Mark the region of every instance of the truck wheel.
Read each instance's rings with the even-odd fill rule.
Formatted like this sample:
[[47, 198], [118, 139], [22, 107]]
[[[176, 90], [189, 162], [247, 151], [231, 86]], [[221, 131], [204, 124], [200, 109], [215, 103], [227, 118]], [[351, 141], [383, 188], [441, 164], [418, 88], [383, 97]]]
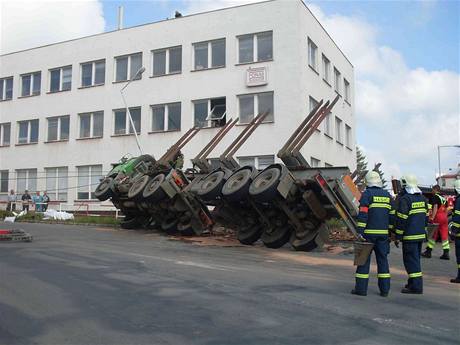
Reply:
[[240, 243], [244, 244], [245, 245], [252, 245], [257, 241], [259, 240], [263, 232], [263, 226], [259, 225], [250, 225], [238, 229], [237, 237]]
[[289, 241], [291, 234], [292, 230], [289, 225], [278, 227], [274, 227], [264, 231], [262, 234], [261, 239], [265, 246], [269, 248], [275, 248], [273, 249], [279, 248], [285, 245]]
[[211, 200], [215, 198], [220, 195], [223, 185], [225, 181], [224, 179], [225, 173], [222, 171], [215, 171], [203, 179], [198, 190], [197, 194], [201, 196], [205, 200]]
[[222, 188], [222, 194], [224, 198], [230, 201], [238, 201], [242, 199], [248, 195], [249, 185], [250, 187], [252, 171], [249, 169], [242, 169], [232, 174], [227, 180], [224, 184]]
[[165, 174], [159, 174], [154, 177], [145, 187], [142, 194], [144, 198], [152, 202], [156, 202], [161, 200], [166, 197], [166, 193], [164, 191], [160, 186], [164, 182], [165, 178]]
[[101, 201], [109, 200], [108, 199], [114, 195], [112, 190], [113, 180], [115, 180], [111, 177], [105, 177], [97, 187], [95, 191], [95, 197]]
[[120, 226], [124, 229], [135, 229], [141, 227], [142, 219], [139, 218], [141, 217], [135, 216], [125, 216], [125, 219], [121, 221]]
[[150, 180], [150, 176], [146, 175], [145, 175], [135, 181], [128, 191], [128, 198], [131, 199], [137, 200], [142, 199], [143, 195], [143, 192]]
[[280, 169], [275, 167], [265, 170], [258, 174], [251, 184], [249, 188], [249, 192], [252, 197], [258, 201], [264, 202], [272, 199], [276, 196], [277, 192], [277, 186], [278, 186], [281, 173]]
[[177, 218], [173, 217], [169, 217], [162, 221], [161, 225], [161, 229], [167, 233], [170, 234], [174, 234], [177, 230], [177, 226], [178, 222]]
[[181, 235], [186, 236], [191, 236], [195, 235], [195, 233], [190, 220], [189, 218], [188, 220], [180, 222], [177, 225], [177, 230]]

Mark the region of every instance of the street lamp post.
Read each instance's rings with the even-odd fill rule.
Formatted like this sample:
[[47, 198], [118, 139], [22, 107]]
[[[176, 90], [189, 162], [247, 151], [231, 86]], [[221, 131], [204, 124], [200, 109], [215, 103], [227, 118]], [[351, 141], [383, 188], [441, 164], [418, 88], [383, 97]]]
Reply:
[[141, 76], [144, 71], [145, 71], [145, 67], [141, 67], [136, 73], [126, 84], [120, 91], [121, 96], [126, 110], [128, 115], [131, 126], [132, 126], [137, 145], [141, 155], [143, 154], [143, 151], [140, 143], [135, 125], [131, 115], [130, 110], [125, 99], [123, 91], [128, 87], [131, 82]]
[[460, 145], [439, 145], [437, 146], [438, 152], [438, 168], [439, 178], [441, 175], [441, 166], [440, 149], [443, 148], [460, 148]]

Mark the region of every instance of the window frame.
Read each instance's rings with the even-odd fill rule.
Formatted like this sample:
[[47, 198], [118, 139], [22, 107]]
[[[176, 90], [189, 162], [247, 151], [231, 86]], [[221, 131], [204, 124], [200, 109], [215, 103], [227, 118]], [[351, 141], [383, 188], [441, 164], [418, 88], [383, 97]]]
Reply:
[[[24, 169], [17, 169], [15, 170], [16, 176], [16, 185], [15, 187], [16, 193], [24, 193], [26, 189], [27, 190], [32, 193], [36, 191], [37, 189], [38, 172], [36, 168], [28, 168]], [[24, 190], [20, 190], [18, 186], [19, 181], [23, 179], [18, 177], [19, 172], [24, 172], [26, 173], [25, 180], [25, 188]], [[36, 188], [30, 188], [32, 187], [31, 182], [31, 180], [33, 180], [35, 179], [35, 183], [34, 187]], [[34, 172], [35, 174], [35, 178], [33, 177], [29, 176]]]
[[[143, 64], [143, 53], [141, 52], [135, 52], [137, 53], [133, 53], [116, 56], [114, 58], [114, 67], [113, 72], [114, 74], [113, 83], [118, 83], [130, 81], [131, 79], [133, 80], [133, 81], [142, 79], [142, 74], [140, 74], [138, 78], [133, 79], [132, 79], [136, 75], [131, 76], [131, 65], [132, 57], [136, 55], [140, 55], [140, 68], [142, 68]], [[127, 79], [123, 80], [117, 80], [117, 69], [118, 71], [117, 59], [121, 59], [122, 58], [128, 58], [127, 67]]]
[[352, 127], [345, 123], [345, 145], [348, 149], [352, 150]]
[[[5, 170], [0, 170], [0, 194], [7, 193], [9, 192], [9, 170], [7, 169], [3, 169]], [[2, 188], [4, 187], [4, 184], [6, 184], [6, 188]], [[6, 181], [4, 175], [4, 174], [6, 174]]]
[[[183, 57], [183, 52], [182, 45], [175, 45], [177, 46], [172, 46], [164, 48], [156, 49], [151, 50], [151, 75], [149, 76], [153, 77], [151, 78], [158, 77], [169, 75], [180, 74], [182, 73]], [[163, 52], [164, 50], [165, 54], [165, 73], [161, 74], [156, 74], [154, 73], [155, 61], [155, 53]], [[170, 58], [170, 51], [179, 48], [180, 48], [180, 70], [178, 71], [171, 71], [170, 67], [171, 63]]]
[[[249, 156], [239, 156], [237, 157], [238, 161], [238, 163], [241, 167], [246, 166], [248, 165], [253, 166], [258, 170], [262, 170], [271, 165], [275, 163], [275, 155], [253, 155]], [[273, 162], [269, 164], [265, 167], [261, 167], [260, 162], [261, 158], [262, 160], [264, 158], [272, 158], [273, 160]], [[241, 163], [241, 159], [253, 159], [254, 161], [254, 165], [249, 164], [243, 165]]]
[[[225, 68], [227, 63], [227, 48], [226, 37], [204, 41], [196, 42], [192, 43], [192, 51], [193, 59], [192, 70], [193, 72], [207, 70], [222, 68]], [[223, 40], [224, 44], [224, 65], [219, 65], [213, 66], [213, 53], [212, 44]], [[207, 45], [207, 67], [197, 68], [196, 63], [196, 46], [205, 44]]]
[[[13, 99], [14, 93], [14, 77], [12, 76], [8, 76], [10, 77], [6, 77], [0, 78], [0, 82], [2, 85], [1, 87], [0, 102], [11, 100]], [[8, 80], [11, 80], [11, 90], [10, 88], [11, 93], [11, 97], [7, 98], [7, 88]]]
[[327, 114], [324, 120], [324, 133], [328, 138], [332, 140], [333, 138], [333, 126], [335, 126], [335, 123], [332, 123], [333, 118], [331, 117], [333, 116], [332, 113], [328, 113], [330, 114]]
[[[103, 138], [104, 132], [104, 111], [102, 110], [97, 110], [97, 111], [78, 113], [78, 135], [77, 140], [81, 140], [94, 139]], [[82, 116], [86, 116], [87, 115], [91, 116], [90, 117], [90, 136], [86, 137], [83, 137], [81, 131], [81, 122]], [[95, 136], [94, 133], [94, 122], [95, 114], [101, 114], [102, 116], [102, 122], [101, 135], [99, 136]]]
[[[55, 201], [64, 202], [68, 201], [68, 166], [60, 166], [58, 167], [45, 167], [45, 184], [47, 193], [50, 197], [51, 201]], [[53, 190], [49, 188], [48, 182], [50, 178], [54, 178], [54, 183]], [[65, 179], [65, 188], [60, 189], [60, 179]], [[61, 177], [59, 173], [60, 169], [65, 169], [65, 174]], [[55, 176], [47, 176], [53, 169], [55, 172]], [[65, 198], [63, 199], [60, 198], [60, 194], [65, 194]]]
[[[92, 165], [86, 165], [76, 166], [77, 172], [77, 199], [75, 200], [88, 201], [94, 201], [98, 200], [94, 195], [95, 190], [97, 186], [96, 184], [92, 185], [91, 180], [95, 177], [100, 177], [99, 178], [103, 177], [103, 165], [101, 164], [94, 164]], [[80, 178], [82, 177], [87, 177], [89, 182], [87, 186], [85, 185], [81, 186], [80, 183]], [[80, 169], [83, 168], [89, 168], [88, 175], [86, 176], [81, 176], [80, 173]], [[100, 175], [93, 174], [93, 169], [98, 168], [100, 167], [101, 171]], [[79, 193], [88, 193], [88, 198], [79, 198]], [[80, 191], [80, 187], [87, 187], [87, 190], [83, 192]]]
[[322, 65], [323, 81], [327, 83], [330, 87], [331, 85], [331, 63], [330, 61], [324, 53], [322, 53]]
[[[106, 66], [107, 68], [106, 59], [104, 58], [102, 59], [94, 60], [80, 63], [79, 65], [80, 69], [80, 84], [79, 89], [87, 88], [105, 85], [106, 79]], [[97, 63], [101, 63], [103, 62], [104, 64], [104, 79], [102, 83], [95, 83], [96, 71], [96, 65]], [[84, 65], [88, 65], [91, 64], [91, 84], [89, 85], [83, 85], [83, 67]]]
[[335, 116], [335, 126], [336, 138], [336, 142], [340, 144], [340, 145], [344, 145], [343, 140], [343, 134], [342, 130], [343, 124], [344, 123], [342, 119], [337, 116]]
[[[254, 117], [260, 113], [259, 110], [259, 95], [267, 94], [271, 94], [272, 96], [273, 109], [271, 109], [271, 116], [272, 118], [267, 120], [267, 118], [261, 123], [274, 123], [275, 121], [275, 114], [274, 110], [275, 106], [275, 102], [274, 91], [264, 91], [262, 92], [251, 93], [245, 94], [241, 94], [237, 95], [238, 119], [238, 125], [246, 125], [250, 123]], [[246, 122], [241, 122], [241, 109], [240, 98], [243, 97], [251, 96], [252, 94], [253, 98], [253, 105], [254, 113], [250, 119]]]
[[351, 105], [350, 94], [350, 88], [351, 90], [350, 84], [346, 78], [343, 78], [344, 90], [344, 98], [345, 102], [346, 102], [350, 105]]
[[[11, 122], [3, 122], [5, 123], [0, 123], [0, 147], [9, 147], [11, 144], [11, 131], [12, 125], [11, 127]], [[9, 128], [8, 144], [5, 144], [5, 128], [7, 124]]]
[[[272, 61], [274, 60], [274, 49], [273, 30], [269, 30], [263, 31], [253, 33], [237, 35], [236, 40], [237, 47], [236, 52], [237, 55], [236, 60], [237, 61], [236, 65], [240, 65]], [[271, 58], [265, 59], [259, 59], [259, 46], [258, 42], [259, 40], [258, 35], [264, 35], [266, 34], [271, 34]], [[248, 38], [252, 36], [252, 61], [247, 61], [241, 62], [240, 55], [240, 38]]]
[[[16, 145], [24, 145], [37, 144], [39, 141], [40, 128], [39, 125], [39, 119], [32, 119], [30, 120], [25, 120], [17, 121], [17, 140]], [[19, 143], [20, 124], [22, 123], [27, 123], [27, 142], [23, 143]], [[32, 125], [32, 121], [37, 121], [37, 141], [31, 142], [31, 136], [32, 132], [31, 129]]]
[[[316, 168], [321, 166], [321, 160], [312, 156], [310, 158], [310, 167], [312, 168]], [[315, 165], [314, 162], [317, 162]]]
[[[36, 72], [32, 72], [21, 74], [20, 77], [20, 96], [17, 98], [24, 98], [28, 97], [39, 96], [41, 93], [41, 82], [42, 80], [41, 75], [41, 71], [34, 71]], [[25, 95], [23, 94], [24, 84], [23, 78], [27, 76], [30, 76], [29, 89], [29, 94]], [[34, 92], [34, 86], [37, 73], [40, 77], [40, 83], [38, 92]]]
[[[314, 71], [318, 73], [318, 47], [313, 41], [310, 37], [307, 37], [307, 41], [308, 51], [307, 49], [308, 55], [308, 64]], [[314, 50], [313, 53], [314, 51], [313, 57], [314, 55], [314, 60], [312, 63], [311, 58], [311, 48], [315, 49]]]
[[[47, 117], [47, 128], [46, 139], [47, 137], [46, 143], [59, 142], [69, 141], [70, 137], [70, 115], [58, 115], [60, 116], [55, 116]], [[57, 131], [57, 138], [55, 139], [50, 139], [50, 120], [55, 120], [56, 118], [58, 122]], [[62, 119], [66, 119], [64, 118], [68, 119], [69, 132], [67, 138], [62, 139]]]
[[341, 82], [340, 84], [341, 78], [341, 74], [339, 70], [334, 66], [334, 70], [333, 68], [334, 74], [334, 91], [339, 95], [341, 95]]
[[[48, 94], [55, 93], [69, 91], [71, 91], [72, 87], [73, 71], [73, 66], [71, 65], [65, 65], [67, 66], [63, 66], [49, 69], [48, 72]], [[57, 90], [51, 90], [52, 81], [51, 76], [52, 71], [56, 71], [59, 70], [59, 89]], [[67, 89], [63, 89], [63, 74], [64, 69], [69, 69], [70, 67], [70, 87]]]
[[[133, 132], [131, 134], [130, 129], [131, 125], [128, 114], [128, 109], [130, 111], [134, 109], [139, 109], [140, 111], [139, 126], [140, 126], [139, 131], [136, 131], [137, 135], [141, 135], [142, 123], [142, 107], [140, 106], [134, 106], [126, 108], [121, 108], [113, 109], [112, 112], [113, 115], [112, 120], [113, 126], [112, 137], [125, 136], [134, 135], [134, 130], [135, 132], [136, 128], [133, 128]], [[125, 132], [123, 133], [116, 133], [115, 130], [116, 130], [115, 125], [115, 114], [117, 111], [121, 111], [122, 110], [126, 111], [125, 112]], [[133, 121], [134, 123], [134, 118]]]
[[[171, 102], [158, 104], [154, 104], [150, 105], [151, 118], [150, 119], [150, 132], [148, 133], [157, 133], [172, 132], [181, 131], [182, 123], [182, 102], [178, 101], [179, 102]], [[169, 110], [170, 106], [176, 106], [179, 105], [180, 107], [180, 119], [179, 128], [177, 129], [170, 129], [169, 126]], [[154, 120], [153, 118], [154, 114], [154, 110], [155, 108], [159, 108], [161, 107], [165, 108], [164, 109], [163, 120], [164, 127], [163, 125], [163, 130], [153, 129]]]
[[[202, 129], [210, 128], [223, 127], [217, 125], [213, 126], [212, 124], [217, 124], [217, 120], [211, 120], [213, 119], [206, 120], [210, 117], [209, 116], [213, 110], [213, 108], [211, 108], [211, 104], [212, 100], [225, 99], [225, 106], [227, 110], [227, 97], [225, 96], [216, 96], [218, 97], [214, 97], [199, 99], [192, 100], [193, 110], [193, 125]], [[202, 127], [196, 124], [195, 104], [198, 103], [202, 103], [206, 101], [207, 103], [207, 114], [205, 120], [205, 121], [207, 125]], [[226, 116], [223, 117], [226, 119]], [[226, 115], [226, 110], [225, 113]]]

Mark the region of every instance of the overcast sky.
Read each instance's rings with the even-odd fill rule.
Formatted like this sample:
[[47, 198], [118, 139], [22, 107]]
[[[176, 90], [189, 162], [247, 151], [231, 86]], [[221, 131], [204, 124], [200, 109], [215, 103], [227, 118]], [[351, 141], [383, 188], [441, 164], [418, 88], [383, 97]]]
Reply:
[[[422, 183], [432, 184], [437, 170], [437, 145], [460, 145], [460, 24], [460, 1], [326, 1], [312, 1], [306, 3], [355, 66], [355, 95], [357, 126], [357, 143], [364, 149], [370, 163], [381, 162], [387, 179], [406, 173], [416, 173]], [[172, 17], [176, 9], [186, 14], [251, 2], [246, 0], [217, 0], [203, 1], [191, 0], [171, 1], [167, 0], [147, 1], [10, 1], [3, 0], [0, 5], [0, 48], [3, 53], [116, 29], [117, 23], [117, 6], [124, 5], [125, 26], [131, 26]], [[460, 149], [443, 148], [440, 153], [444, 172], [460, 163]]]

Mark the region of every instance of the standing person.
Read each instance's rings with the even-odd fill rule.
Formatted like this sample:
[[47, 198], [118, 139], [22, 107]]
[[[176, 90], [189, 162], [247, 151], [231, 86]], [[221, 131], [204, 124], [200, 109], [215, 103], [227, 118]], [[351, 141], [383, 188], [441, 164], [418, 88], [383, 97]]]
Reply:
[[35, 205], [35, 211], [37, 212], [41, 212], [42, 210], [42, 204], [43, 200], [42, 196], [41, 196], [39, 191], [36, 191], [36, 196], [35, 194], [32, 200]]
[[48, 207], [48, 205], [50, 201], [50, 197], [47, 195], [47, 191], [44, 191], [43, 199], [43, 203], [42, 208], [43, 212], [46, 212]]
[[[362, 194], [360, 201], [359, 215], [357, 220], [358, 232], [365, 240], [374, 244], [373, 250], [375, 254], [378, 268], [378, 284], [380, 291], [380, 296], [387, 297], [390, 289], [390, 277], [389, 266], [387, 256], [390, 250], [389, 243], [389, 232], [391, 203], [391, 198], [388, 192], [382, 188], [382, 182], [378, 173], [374, 171], [370, 171], [365, 175], [366, 189]], [[350, 293], [361, 296], [366, 296], [368, 286], [370, 263], [371, 257], [370, 254], [365, 264], [357, 267], [356, 274], [355, 287]]]
[[16, 210], [16, 207], [17, 197], [13, 189], [11, 189], [9, 194], [8, 197], [7, 202], [8, 200], [7, 207], [7, 211], [8, 211], [12, 212]]
[[31, 197], [28, 191], [29, 190], [25, 190], [25, 191], [21, 198], [22, 202], [22, 207], [23, 211], [29, 211], [29, 206], [31, 199]]
[[447, 200], [439, 194], [441, 190], [439, 185], [435, 185], [432, 189], [433, 197], [431, 202], [432, 206], [432, 211], [429, 220], [430, 223], [434, 223], [438, 224], [438, 228], [433, 232], [432, 238], [428, 239], [426, 250], [421, 255], [426, 258], [431, 258], [433, 249], [438, 239], [442, 240], [442, 245], [443, 253], [440, 257], [440, 259], [445, 260], [449, 260], [449, 253], [450, 245], [449, 247], [448, 227]]
[[456, 180], [454, 184], [455, 194], [456, 192], [456, 198], [454, 206], [452, 221], [452, 228], [455, 235], [455, 248], [457, 268], [457, 277], [449, 281], [455, 283], [460, 283], [460, 180]]
[[397, 240], [402, 240], [404, 265], [408, 275], [408, 283], [401, 291], [402, 293], [413, 294], [423, 294], [423, 280], [420, 259], [422, 244], [426, 237], [427, 214], [428, 210], [427, 202], [417, 185], [417, 178], [413, 175], [408, 175], [402, 178], [403, 185], [405, 185], [406, 194], [400, 197], [397, 210], [395, 231]]

